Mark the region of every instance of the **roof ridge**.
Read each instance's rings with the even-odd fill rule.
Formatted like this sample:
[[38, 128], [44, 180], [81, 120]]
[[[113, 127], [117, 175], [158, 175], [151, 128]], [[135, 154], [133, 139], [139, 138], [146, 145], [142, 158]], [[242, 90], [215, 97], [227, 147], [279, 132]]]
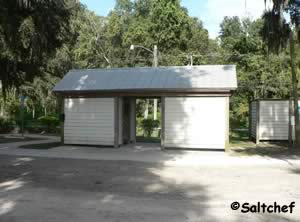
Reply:
[[185, 66], [168, 66], [150, 67], [124, 67], [106, 68], [101, 68], [83, 69], [71, 69], [70, 72], [87, 71], [91, 71], [108, 70], [106, 71], [115, 70], [121, 70], [138, 69], [162, 69], [179, 68], [192, 68], [209, 67], [227, 67], [231, 66], [235, 67], [237, 65], [231, 64], [223, 65], [219, 64], [217, 65], [203, 65]]

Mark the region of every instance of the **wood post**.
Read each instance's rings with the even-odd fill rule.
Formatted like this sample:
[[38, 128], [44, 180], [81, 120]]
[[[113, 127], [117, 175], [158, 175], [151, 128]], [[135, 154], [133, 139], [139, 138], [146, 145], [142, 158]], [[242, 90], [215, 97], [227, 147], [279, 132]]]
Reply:
[[161, 149], [164, 150], [165, 148], [165, 97], [161, 97]]
[[114, 100], [114, 147], [117, 148], [119, 147], [119, 109], [120, 111], [119, 106], [119, 97], [115, 97]]
[[130, 142], [132, 143], [136, 143], [136, 98], [130, 98]]

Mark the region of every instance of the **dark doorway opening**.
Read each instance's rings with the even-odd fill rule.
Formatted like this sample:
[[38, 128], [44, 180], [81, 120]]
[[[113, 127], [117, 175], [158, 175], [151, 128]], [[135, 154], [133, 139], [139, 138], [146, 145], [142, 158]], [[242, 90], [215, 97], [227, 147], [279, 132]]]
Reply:
[[123, 111], [122, 126], [123, 144], [127, 144], [130, 143], [130, 134], [131, 130], [130, 117], [130, 112], [133, 112], [130, 105], [130, 98], [125, 98], [127, 97], [123, 98]]

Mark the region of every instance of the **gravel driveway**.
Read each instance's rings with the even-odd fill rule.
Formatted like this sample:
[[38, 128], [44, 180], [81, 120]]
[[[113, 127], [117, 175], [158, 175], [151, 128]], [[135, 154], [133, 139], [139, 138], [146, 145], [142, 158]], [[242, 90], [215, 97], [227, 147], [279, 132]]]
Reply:
[[[156, 163], [115, 160], [88, 160], [59, 158], [27, 157], [0, 155], [0, 221], [44, 222], [57, 221], [71, 222], [82, 221], [173, 221], [259, 221], [263, 222], [290, 221], [300, 221], [300, 167], [292, 164], [257, 166], [253, 165], [214, 167], [210, 166], [168, 166]], [[272, 213], [251, 213], [243, 214], [239, 210], [234, 211], [229, 208], [233, 201], [246, 202], [254, 204], [259, 201], [270, 205], [275, 201], [281, 205], [296, 201], [296, 207], [293, 213], [270, 214]]]

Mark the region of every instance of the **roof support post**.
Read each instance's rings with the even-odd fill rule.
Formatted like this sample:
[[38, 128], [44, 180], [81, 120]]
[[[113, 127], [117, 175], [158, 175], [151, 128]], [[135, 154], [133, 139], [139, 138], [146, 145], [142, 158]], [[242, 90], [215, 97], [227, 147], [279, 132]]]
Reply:
[[136, 98], [132, 97], [134, 98], [130, 98], [130, 142], [132, 143], [136, 143]]
[[119, 147], [119, 111], [120, 113], [119, 104], [119, 97], [115, 97], [114, 100], [114, 147], [117, 148]]
[[165, 148], [165, 114], [166, 116], [165, 111], [165, 97], [161, 97], [161, 149], [164, 150]]

